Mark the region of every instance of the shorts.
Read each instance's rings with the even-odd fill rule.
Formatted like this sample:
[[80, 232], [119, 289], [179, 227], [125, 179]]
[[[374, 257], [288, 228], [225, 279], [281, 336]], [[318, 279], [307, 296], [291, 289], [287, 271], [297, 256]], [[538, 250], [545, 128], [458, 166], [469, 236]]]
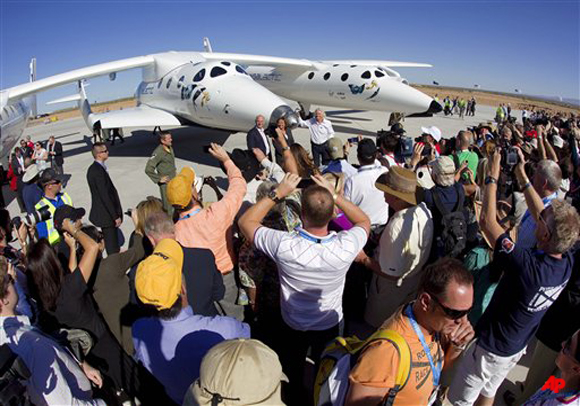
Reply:
[[487, 398], [493, 398], [501, 384], [511, 370], [525, 353], [526, 348], [511, 356], [505, 357], [499, 356], [485, 350], [478, 345], [476, 340], [465, 352], [462, 357], [458, 360], [459, 364], [455, 372], [454, 378], [448, 392], [448, 400], [455, 406], [465, 406], [474, 404], [480, 394]]

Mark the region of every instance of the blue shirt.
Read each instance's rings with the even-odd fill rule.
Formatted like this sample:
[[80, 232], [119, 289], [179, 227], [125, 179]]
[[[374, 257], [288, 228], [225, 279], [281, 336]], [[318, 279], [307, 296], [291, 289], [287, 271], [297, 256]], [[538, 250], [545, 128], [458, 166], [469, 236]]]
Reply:
[[332, 172], [333, 173], [344, 173], [345, 177], [349, 177], [354, 175], [358, 172], [357, 169], [352, 166], [349, 162], [344, 159], [340, 159], [338, 160], [334, 160], [330, 162], [327, 166], [323, 168], [322, 173], [324, 174]]
[[[524, 248], [534, 248], [537, 242], [535, 234], [536, 224], [535, 220], [531, 214], [528, 209], [524, 214], [522, 218], [521, 222], [518, 228], [518, 236], [517, 241], [520, 246]], [[542, 199], [544, 207], [548, 207], [551, 203], [557, 197], [557, 193], [554, 193]]]
[[201, 362], [206, 353], [215, 345], [224, 340], [239, 338], [250, 338], [250, 328], [247, 324], [240, 322], [233, 318], [220, 316], [208, 317], [193, 314], [193, 310], [189, 306], [181, 310], [177, 317], [171, 320], [163, 320], [155, 317], [138, 319], [133, 325], [132, 332], [135, 350], [135, 358], [140, 361], [160, 382], [166, 389], [168, 395], [178, 404], [182, 404], [187, 389], [199, 376], [199, 371]]
[[492, 266], [499, 266], [503, 274], [488, 307], [482, 316], [477, 326], [476, 331], [479, 346], [488, 351], [499, 356], [506, 357], [516, 354], [524, 348], [537, 329], [542, 318], [548, 309], [556, 300], [566, 285], [571, 275], [573, 260], [570, 254], [563, 254], [562, 259], [558, 259], [532, 249], [525, 249], [511, 240], [508, 234], [503, 234], [496, 242]]
[[[38, 237], [39, 239], [44, 238], [48, 238], [48, 230], [46, 222], [45, 221], [36, 224], [37, 231], [38, 233]], [[62, 199], [63, 193], [59, 193], [54, 200], [42, 195], [41, 194], [41, 198], [36, 202], [38, 203], [42, 197], [44, 197], [49, 201], [51, 202], [53, 206], [57, 209], [62, 206], [66, 204], [65, 203]]]
[[35, 210], [34, 207], [42, 197], [43, 191], [35, 182], [31, 184], [25, 184], [23, 188], [23, 198], [25, 205], [26, 211], [30, 214]]

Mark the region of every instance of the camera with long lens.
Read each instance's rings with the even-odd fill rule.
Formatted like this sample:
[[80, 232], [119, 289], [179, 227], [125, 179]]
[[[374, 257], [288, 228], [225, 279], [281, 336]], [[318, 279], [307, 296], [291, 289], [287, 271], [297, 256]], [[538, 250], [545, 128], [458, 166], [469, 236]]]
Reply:
[[501, 169], [507, 173], [512, 173], [514, 168], [519, 162], [519, 157], [518, 152], [516, 148], [507, 143], [502, 146], [501, 157]]
[[48, 206], [43, 206], [38, 210], [26, 215], [24, 219], [27, 225], [34, 226], [39, 223], [49, 220], [51, 217], [51, 213]]
[[404, 162], [412, 156], [413, 152], [413, 139], [392, 131], [379, 130], [377, 133], [378, 146], [383, 149], [388, 150], [394, 150], [395, 159], [399, 162]]

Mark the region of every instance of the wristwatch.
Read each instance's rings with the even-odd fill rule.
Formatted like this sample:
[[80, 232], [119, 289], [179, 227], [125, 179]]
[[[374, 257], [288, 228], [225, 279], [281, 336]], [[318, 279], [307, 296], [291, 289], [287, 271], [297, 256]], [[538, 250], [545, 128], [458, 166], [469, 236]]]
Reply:
[[273, 201], [277, 204], [284, 200], [283, 199], [278, 197], [276, 189], [273, 190], [272, 190], [268, 193], [267, 197]]
[[485, 179], [485, 185], [487, 185], [491, 183], [497, 184], [497, 179], [491, 176], [487, 176]]
[[290, 147], [288, 146], [286, 146], [281, 149], [284, 151], [290, 150]]

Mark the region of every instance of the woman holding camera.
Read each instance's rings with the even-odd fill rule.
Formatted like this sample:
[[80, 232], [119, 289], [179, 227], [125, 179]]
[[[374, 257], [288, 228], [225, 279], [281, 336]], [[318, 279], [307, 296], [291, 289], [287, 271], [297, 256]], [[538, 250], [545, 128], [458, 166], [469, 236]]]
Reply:
[[[87, 284], [92, 275], [99, 252], [99, 245], [82, 230], [80, 221], [73, 222], [68, 218], [63, 220], [61, 228], [63, 233], [68, 233], [67, 240], [71, 237], [82, 246], [82, 256], [72, 271], [66, 272], [62, 267], [54, 250], [45, 238], [31, 246], [28, 256], [28, 273], [31, 277], [31, 292], [36, 299], [41, 311], [40, 324], [45, 331], [53, 331], [60, 328], [72, 328], [86, 330], [94, 340], [94, 345], [87, 356], [89, 363], [99, 369], [112, 383], [111, 391], [102, 393], [108, 404], [122, 403], [128, 397], [123, 392], [132, 397], [137, 396], [142, 404], [173, 404], [157, 380], [125, 353], [107, 327], [90, 294]], [[75, 265], [76, 259], [71, 259], [70, 265]]]

